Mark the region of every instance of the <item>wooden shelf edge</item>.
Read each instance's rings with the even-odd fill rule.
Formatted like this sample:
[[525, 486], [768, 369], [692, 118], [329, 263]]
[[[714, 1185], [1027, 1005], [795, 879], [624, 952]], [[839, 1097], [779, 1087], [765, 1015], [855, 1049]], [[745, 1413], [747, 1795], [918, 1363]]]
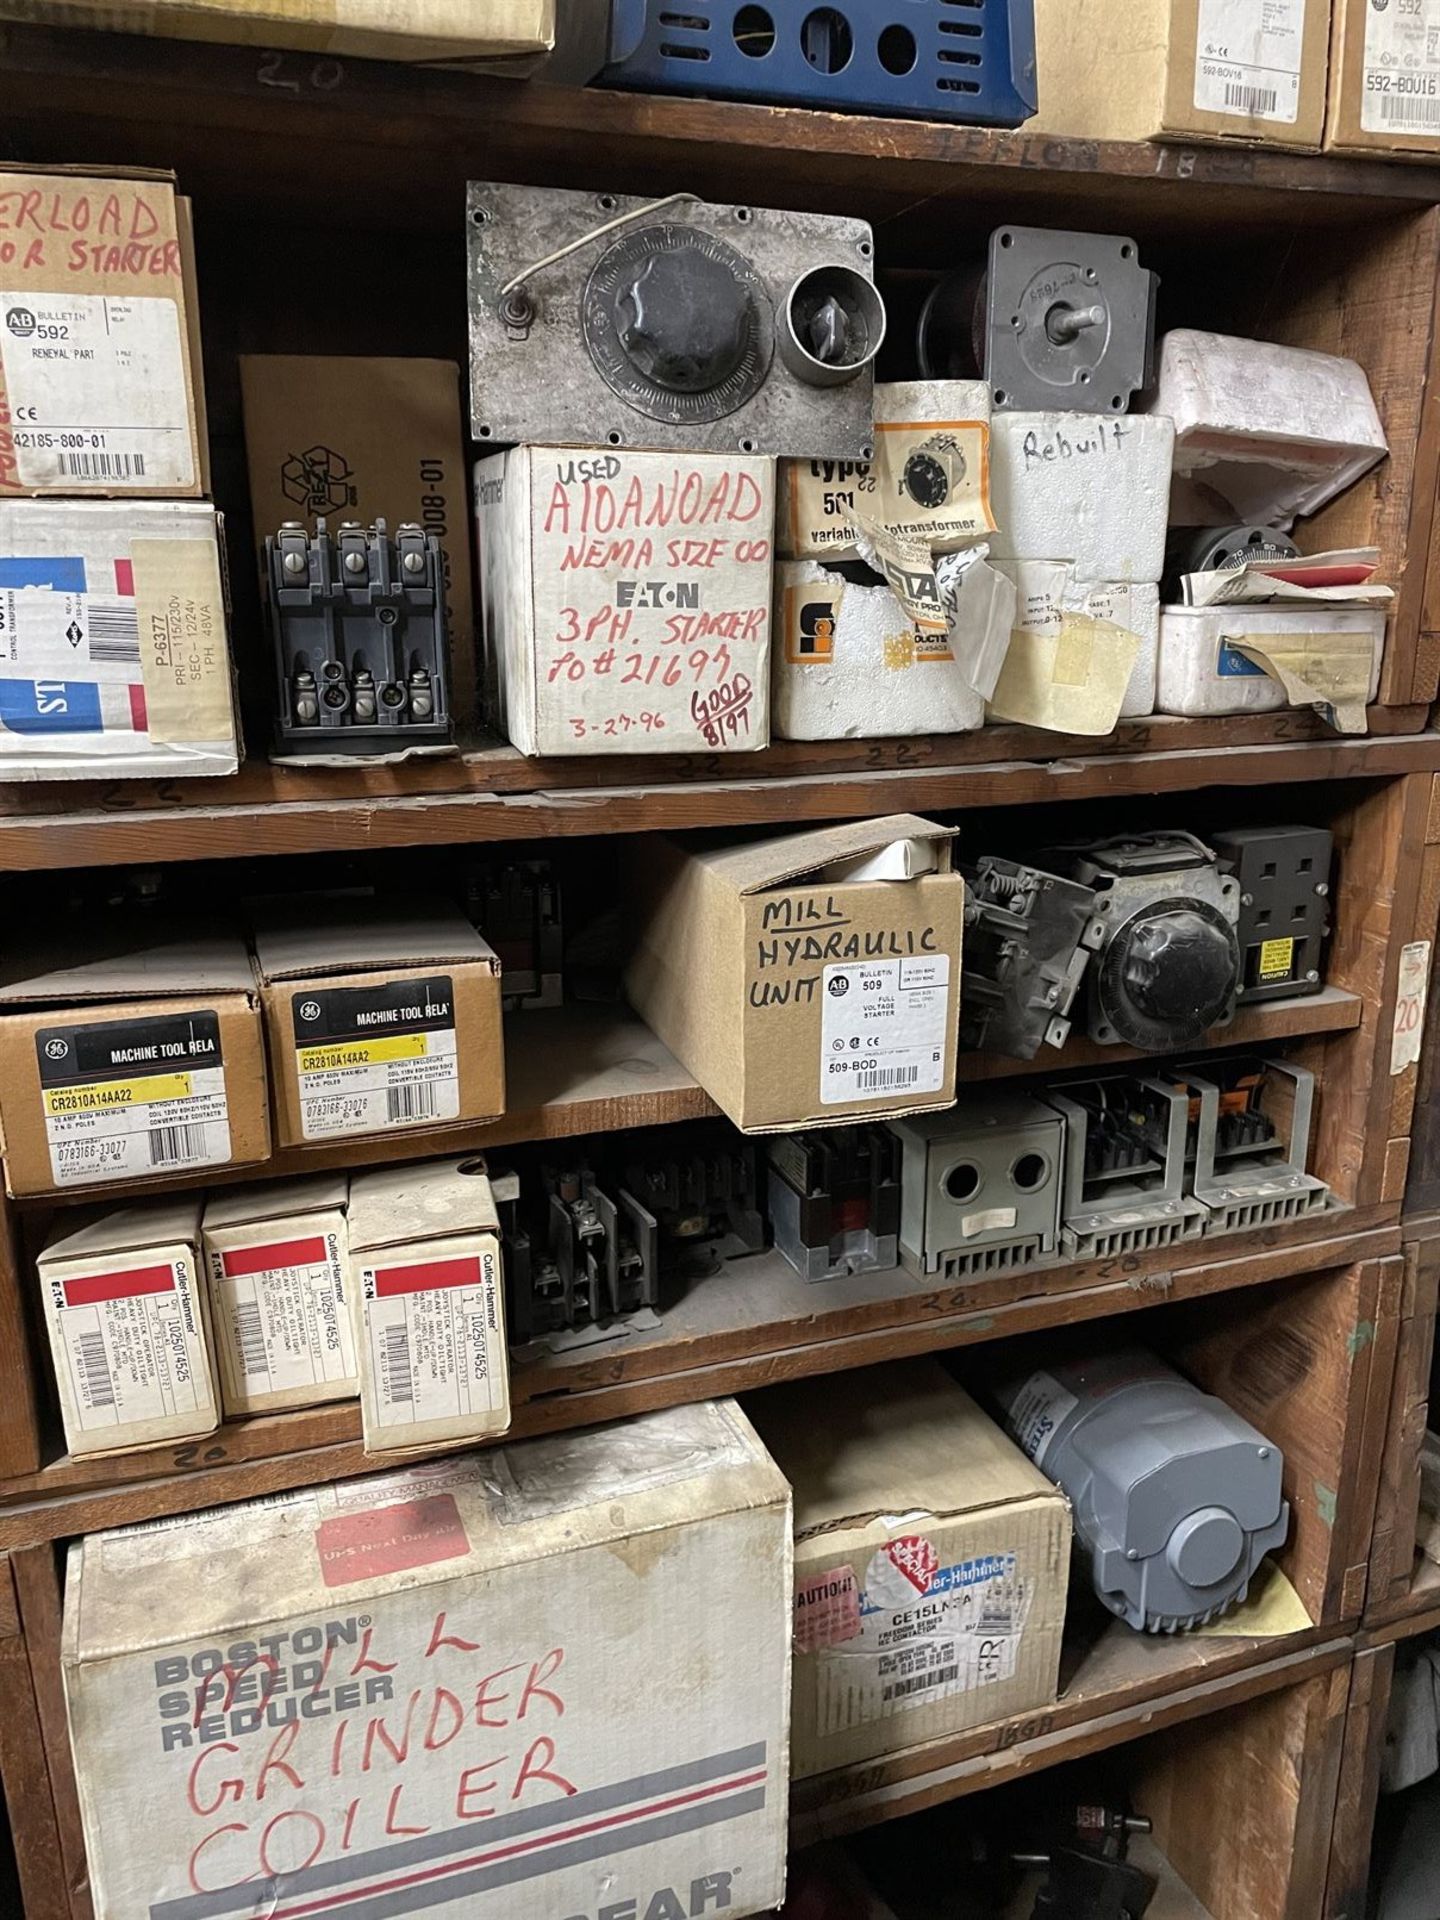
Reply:
[[1405, 1593], [1366, 1610], [1361, 1633], [1362, 1643], [1367, 1646], [1385, 1645], [1440, 1629], [1440, 1567], [1417, 1552], [1411, 1588]]

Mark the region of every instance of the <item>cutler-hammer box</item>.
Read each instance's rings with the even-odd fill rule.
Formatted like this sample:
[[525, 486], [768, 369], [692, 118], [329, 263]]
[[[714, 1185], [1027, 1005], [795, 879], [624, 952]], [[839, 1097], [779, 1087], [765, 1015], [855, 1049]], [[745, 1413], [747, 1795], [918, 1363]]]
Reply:
[[435, 1920], [558, 1920], [562, 1916], [691, 1914], [727, 1920], [774, 1910], [783, 1900], [789, 1770], [790, 1488], [733, 1401], [676, 1408], [618, 1424], [81, 1539], [69, 1551], [62, 1662], [95, 1910], [107, 1920], [249, 1920], [261, 1915], [435, 1916]]
[[1067, 1500], [935, 1360], [917, 1359], [750, 1395], [746, 1407], [795, 1494], [793, 1775], [802, 1778], [1046, 1706], [1056, 1698], [1072, 1528]]
[[694, 850], [650, 837], [633, 858], [629, 881], [639, 931], [625, 986], [634, 1007], [743, 1132], [764, 1132], [942, 1108], [954, 1104], [964, 883], [951, 866], [952, 829], [907, 814], [773, 838]]

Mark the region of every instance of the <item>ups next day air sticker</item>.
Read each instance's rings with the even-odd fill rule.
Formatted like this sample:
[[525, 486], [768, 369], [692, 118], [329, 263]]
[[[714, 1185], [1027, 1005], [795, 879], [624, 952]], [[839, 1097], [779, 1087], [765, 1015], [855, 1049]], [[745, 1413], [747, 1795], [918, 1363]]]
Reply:
[[292, 1021], [296, 1048], [450, 1029], [454, 1024], [453, 983], [450, 975], [363, 986], [299, 992], [292, 997]]
[[115, 1022], [52, 1026], [38, 1029], [36, 1040], [40, 1082], [45, 1090], [130, 1078], [151, 1073], [223, 1065], [219, 1016], [211, 1010], [188, 1014], [159, 1016]]

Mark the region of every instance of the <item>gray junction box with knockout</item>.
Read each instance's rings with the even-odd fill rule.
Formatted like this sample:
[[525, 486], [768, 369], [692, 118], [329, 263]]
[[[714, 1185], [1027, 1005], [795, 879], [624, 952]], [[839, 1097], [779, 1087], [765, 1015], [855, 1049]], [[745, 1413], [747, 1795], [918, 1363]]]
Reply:
[[1287, 1537], [1290, 1510], [1282, 1492], [1283, 1454], [1242, 1417], [1146, 1351], [1129, 1349], [1019, 1377], [995, 1390], [1008, 1430], [1027, 1454], [1070, 1498], [1077, 1538], [1088, 1554], [1095, 1592], [1107, 1607], [1137, 1630], [1170, 1633], [1202, 1625], [1244, 1599], [1260, 1560]]
[[1064, 1121], [1054, 1109], [1036, 1100], [1008, 1094], [986, 1100], [983, 1105], [889, 1123], [902, 1144], [900, 1252], [903, 1265], [923, 1277], [939, 1273], [948, 1279], [1020, 1269], [1054, 1256], [1058, 1244]]

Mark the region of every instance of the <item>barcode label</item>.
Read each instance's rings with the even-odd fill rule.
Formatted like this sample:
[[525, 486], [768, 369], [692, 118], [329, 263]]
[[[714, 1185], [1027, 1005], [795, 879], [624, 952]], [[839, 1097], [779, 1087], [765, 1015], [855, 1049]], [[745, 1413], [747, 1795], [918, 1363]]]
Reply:
[[413, 1082], [389, 1086], [386, 1090], [387, 1115], [390, 1122], [409, 1122], [435, 1118], [437, 1114], [436, 1089], [434, 1082]]
[[124, 479], [144, 477], [146, 470], [145, 456], [138, 453], [117, 453], [60, 451], [57, 456], [61, 472], [67, 477], [81, 479]]
[[959, 1664], [950, 1664], [939, 1669], [915, 1674], [906, 1679], [888, 1684], [883, 1689], [883, 1700], [887, 1703], [900, 1700], [919, 1692], [932, 1690], [956, 1682], [959, 1677]]
[[114, 1385], [105, 1348], [103, 1335], [100, 1331], [80, 1332], [76, 1345], [76, 1357], [87, 1403], [90, 1408], [115, 1407]]
[[260, 1309], [257, 1303], [252, 1300], [235, 1302], [235, 1326], [240, 1345], [243, 1370], [248, 1377], [268, 1379], [269, 1368]]
[[382, 1363], [386, 1398], [392, 1403], [411, 1404], [414, 1398], [414, 1390], [409, 1337], [407, 1329], [399, 1325], [383, 1329], [383, 1352]]
[[1278, 106], [1278, 91], [1273, 89], [1226, 82], [1224, 88], [1224, 101], [1226, 109], [1245, 114], [1272, 115]]
[[137, 611], [134, 602], [101, 601], [91, 597], [87, 609], [88, 643], [89, 657], [94, 661], [139, 662], [140, 648]]
[[1381, 94], [1376, 99], [1382, 123], [1404, 129], [1411, 128], [1433, 129], [1440, 128], [1440, 98], [1422, 98]]
[[856, 1090], [860, 1093], [871, 1093], [909, 1087], [915, 1084], [919, 1077], [920, 1070], [918, 1066], [910, 1066], [857, 1072], [854, 1076]]
[[186, 1165], [208, 1159], [207, 1128], [203, 1125], [176, 1124], [149, 1129], [150, 1162], [153, 1167], [169, 1165]]

